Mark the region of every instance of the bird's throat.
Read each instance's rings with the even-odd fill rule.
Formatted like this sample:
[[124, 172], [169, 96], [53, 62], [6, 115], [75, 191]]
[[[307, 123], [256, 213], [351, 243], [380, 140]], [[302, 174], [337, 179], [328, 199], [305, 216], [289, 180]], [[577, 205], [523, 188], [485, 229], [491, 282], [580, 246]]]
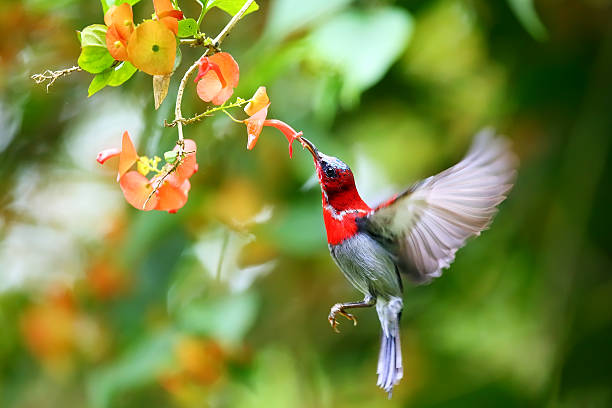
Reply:
[[329, 245], [336, 245], [355, 235], [358, 231], [356, 219], [367, 215], [371, 210], [369, 206], [363, 201], [355, 190], [352, 192], [348, 191], [341, 195], [335, 194], [330, 196], [324, 190], [322, 195], [323, 213], [324, 221]]

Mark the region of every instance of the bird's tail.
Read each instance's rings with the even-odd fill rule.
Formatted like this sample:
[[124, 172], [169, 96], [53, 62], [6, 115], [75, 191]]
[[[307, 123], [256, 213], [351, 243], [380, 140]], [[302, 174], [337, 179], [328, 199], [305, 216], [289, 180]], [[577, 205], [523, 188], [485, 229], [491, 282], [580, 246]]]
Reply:
[[398, 297], [393, 297], [387, 300], [378, 298], [376, 306], [382, 329], [381, 338], [381, 346], [379, 355], [377, 372], [378, 376], [377, 385], [386, 391], [391, 399], [393, 386], [398, 383], [403, 376], [403, 372], [399, 326], [399, 322], [403, 305], [402, 299]]

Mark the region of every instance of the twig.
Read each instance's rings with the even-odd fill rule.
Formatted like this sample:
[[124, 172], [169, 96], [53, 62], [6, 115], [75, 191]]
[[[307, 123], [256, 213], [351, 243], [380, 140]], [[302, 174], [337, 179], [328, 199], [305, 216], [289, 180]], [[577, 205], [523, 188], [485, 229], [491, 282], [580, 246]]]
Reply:
[[55, 81], [59, 78], [70, 74], [74, 72], [79, 72], [83, 70], [78, 66], [74, 66], [69, 68], [55, 71], [47, 70], [42, 73], [32, 75], [31, 78], [38, 84], [43, 83], [48, 80], [49, 82], [46, 86], [47, 94], [49, 91], [49, 87], [54, 84]]
[[205, 117], [211, 116], [211, 114], [220, 111], [224, 111], [229, 108], [240, 107], [252, 101], [253, 100], [245, 100], [238, 97], [237, 101], [228, 105], [224, 105], [211, 108], [188, 119], [181, 119], [175, 120], [171, 122], [164, 122], [164, 127], [174, 127], [180, 122], [184, 125], [188, 125], [196, 122], [200, 120]]

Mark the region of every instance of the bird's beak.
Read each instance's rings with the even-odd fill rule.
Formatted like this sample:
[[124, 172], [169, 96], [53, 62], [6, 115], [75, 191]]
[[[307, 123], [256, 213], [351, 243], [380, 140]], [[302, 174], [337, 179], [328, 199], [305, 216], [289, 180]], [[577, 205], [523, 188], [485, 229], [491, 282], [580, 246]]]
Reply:
[[319, 157], [317, 148], [314, 145], [314, 144], [307, 139], [303, 137], [300, 137], [299, 139], [302, 145], [305, 149], [309, 150], [316, 162], [317, 160], [318, 162]]

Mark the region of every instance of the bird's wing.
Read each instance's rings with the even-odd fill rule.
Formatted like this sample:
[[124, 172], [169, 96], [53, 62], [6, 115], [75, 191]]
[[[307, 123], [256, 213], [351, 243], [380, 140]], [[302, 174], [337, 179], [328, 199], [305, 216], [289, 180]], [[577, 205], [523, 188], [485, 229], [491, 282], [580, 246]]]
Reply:
[[365, 228], [388, 246], [397, 257], [400, 270], [408, 274], [418, 282], [426, 282], [442, 274], [442, 269], [448, 267], [454, 260], [456, 251], [463, 246], [468, 238], [478, 235], [489, 226], [497, 210], [496, 206], [502, 202], [512, 187], [516, 173], [517, 159], [510, 149], [508, 139], [495, 135], [492, 130], [485, 129], [478, 134], [466, 156], [456, 165], [436, 175], [423, 180], [397, 196], [377, 207], [363, 220]]

